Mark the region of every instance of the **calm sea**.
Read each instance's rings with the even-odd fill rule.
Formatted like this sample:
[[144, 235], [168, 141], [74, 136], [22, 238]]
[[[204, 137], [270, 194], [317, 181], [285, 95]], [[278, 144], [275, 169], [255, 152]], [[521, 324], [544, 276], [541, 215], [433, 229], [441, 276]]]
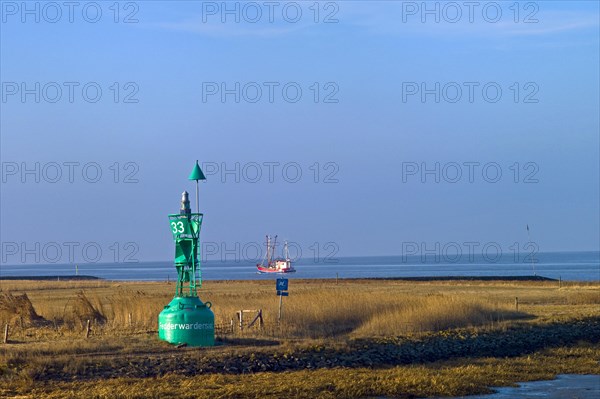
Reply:
[[[291, 278], [369, 278], [437, 276], [530, 276], [535, 274], [546, 277], [566, 280], [589, 281], [600, 281], [600, 252], [595, 251], [587, 252], [552, 252], [535, 254], [533, 265], [531, 259], [516, 261], [512, 255], [504, 255], [496, 261], [479, 256], [470, 259], [466, 258], [454, 263], [430, 256], [424, 260], [417, 256], [394, 256], [342, 257], [324, 262], [316, 262], [311, 259], [300, 259], [293, 263], [298, 272], [286, 275]], [[79, 275], [89, 275], [112, 280], [135, 280], [158, 281], [176, 278], [176, 272], [172, 263], [167, 261], [155, 262], [78, 264]], [[238, 280], [271, 279], [276, 276], [256, 274], [255, 262], [229, 260], [219, 261], [212, 260], [202, 263], [202, 278], [209, 280]], [[0, 265], [0, 277], [17, 276], [38, 276], [75, 275], [75, 264], [35, 264], [31, 265]]]

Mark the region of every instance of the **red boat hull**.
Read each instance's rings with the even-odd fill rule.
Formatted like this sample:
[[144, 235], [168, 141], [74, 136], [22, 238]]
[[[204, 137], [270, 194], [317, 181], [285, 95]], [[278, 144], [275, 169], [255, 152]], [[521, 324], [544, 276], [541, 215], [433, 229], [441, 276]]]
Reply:
[[257, 265], [257, 268], [260, 273], [291, 273], [297, 271], [294, 269], [283, 269], [269, 268], [262, 265]]

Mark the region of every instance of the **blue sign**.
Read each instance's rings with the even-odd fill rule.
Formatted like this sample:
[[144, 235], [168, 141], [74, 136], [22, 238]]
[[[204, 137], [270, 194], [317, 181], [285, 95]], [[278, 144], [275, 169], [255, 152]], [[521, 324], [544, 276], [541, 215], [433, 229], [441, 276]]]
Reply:
[[284, 278], [278, 278], [276, 281], [276, 287], [277, 291], [287, 291], [288, 289], [288, 279]]
[[289, 292], [285, 291], [277, 291], [277, 295], [280, 296], [289, 296]]

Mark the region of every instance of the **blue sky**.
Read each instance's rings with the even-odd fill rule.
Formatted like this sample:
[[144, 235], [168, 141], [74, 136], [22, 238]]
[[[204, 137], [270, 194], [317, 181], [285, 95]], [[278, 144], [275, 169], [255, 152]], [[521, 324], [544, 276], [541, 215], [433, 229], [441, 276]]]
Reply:
[[[206, 214], [202, 239], [211, 243], [261, 242], [264, 234], [276, 234], [308, 248], [312, 243], [336, 242], [340, 255], [401, 255], [402, 243], [499, 242], [503, 248], [527, 241], [526, 224], [541, 251], [599, 250], [599, 11], [597, 2], [489, 2], [481, 2], [472, 12], [458, 1], [458, 9], [447, 2], [428, 2], [440, 15], [423, 13], [422, 2], [366, 1], [318, 2], [318, 16], [313, 2], [275, 2], [272, 19], [264, 2], [227, 2], [229, 8], [239, 7], [240, 15], [223, 13], [222, 2], [166, 1], [120, 2], [117, 16], [112, 2], [98, 2], [102, 15], [92, 24], [97, 7], [81, 1], [69, 23], [69, 9], [60, 7], [61, 18], [44, 2], [27, 2], [34, 14], [23, 13], [21, 2], [2, 2], [1, 71], [2, 243], [97, 242], [106, 250], [112, 243], [136, 242], [139, 260], [169, 260], [173, 254], [166, 214], [178, 211], [181, 190], [194, 191], [187, 177], [195, 160], [239, 171], [227, 175], [211, 174], [201, 188], [201, 209]], [[81, 167], [90, 164], [103, 172], [97, 184], [82, 178]], [[434, 169], [439, 164], [439, 183], [433, 174], [421, 176], [421, 168]], [[222, 85], [233, 91], [239, 82], [239, 92], [221, 97]], [[55, 165], [59, 164], [63, 177], [52, 183]], [[475, 165], [473, 182], [466, 177], [467, 165]], [[74, 163], [75, 177], [69, 182], [67, 163]], [[303, 91], [297, 102], [288, 101], [298, 87]], [[260, 165], [262, 177], [252, 183], [256, 165]], [[301, 171], [302, 178], [282, 174], [285, 165], [287, 172]], [[103, 91], [97, 102], [90, 102], [98, 86]], [[452, 181], [457, 164], [461, 167], [462, 178]], [[86, 85], [93, 91], [85, 98], [80, 89]], [[265, 165], [274, 165], [273, 183]], [[407, 176], [407, 169], [416, 165], [420, 171]], [[68, 97], [68, 85], [75, 89], [72, 103]], [[438, 92], [421, 96], [421, 88], [434, 91]], [[268, 99], [268, 87], [273, 87], [273, 102]], [[287, 101], [282, 87], [292, 88]], [[23, 167], [39, 171], [23, 175]], [[23, 86], [34, 91], [22, 97]], [[492, 184], [497, 170], [503, 175]], [[263, 91], [257, 102], [256, 86]], [[19, 263], [18, 255], [6, 263]]]

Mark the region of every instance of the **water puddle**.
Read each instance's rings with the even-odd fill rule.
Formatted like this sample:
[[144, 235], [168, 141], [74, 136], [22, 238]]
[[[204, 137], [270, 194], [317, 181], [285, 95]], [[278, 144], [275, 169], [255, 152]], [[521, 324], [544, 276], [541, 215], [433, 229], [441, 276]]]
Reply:
[[498, 392], [493, 394], [462, 397], [456, 399], [512, 399], [514, 398], [527, 399], [595, 399], [600, 398], [600, 375], [559, 375], [556, 379], [552, 380], [527, 382], [519, 384], [519, 387], [509, 387], [493, 388]]

